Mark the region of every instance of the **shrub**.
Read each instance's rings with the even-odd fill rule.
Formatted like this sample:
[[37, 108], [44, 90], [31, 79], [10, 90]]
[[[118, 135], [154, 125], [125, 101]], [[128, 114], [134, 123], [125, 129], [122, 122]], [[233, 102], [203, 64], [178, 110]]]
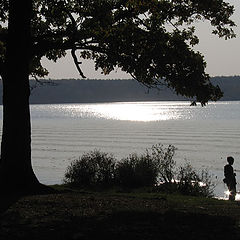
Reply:
[[146, 150], [148, 158], [150, 158], [152, 162], [154, 162], [157, 167], [158, 178], [159, 188], [169, 192], [179, 192], [183, 194], [195, 196], [200, 196], [209, 197], [213, 196], [215, 185], [212, 181], [212, 178], [207, 169], [203, 169], [198, 172], [193, 168], [189, 162], [187, 162], [183, 165], [178, 168], [176, 162], [173, 158], [175, 154], [177, 148], [170, 144], [167, 148], [164, 148], [162, 144], [152, 145], [152, 148]]
[[147, 155], [142, 155], [138, 156], [137, 154], [132, 154], [128, 157], [124, 159], [123, 159], [119, 162], [116, 165], [115, 173], [116, 183], [124, 187], [144, 187], [153, 186], [156, 184], [158, 173], [157, 166], [154, 160]]
[[174, 178], [175, 173], [176, 163], [173, 159], [176, 149], [173, 145], [169, 145], [166, 149], [160, 144], [156, 144], [158, 145], [153, 145], [150, 149], [146, 149], [146, 152], [141, 155], [133, 154], [129, 155], [129, 157], [124, 159], [117, 163], [116, 168], [116, 182], [123, 186], [128, 187], [147, 187], [151, 186], [151, 187], [155, 186], [158, 182], [171, 183]]
[[166, 148], [165, 148], [160, 144], [156, 144], [158, 145], [153, 145], [152, 148], [146, 150], [147, 154], [157, 166], [158, 170], [158, 176], [159, 182], [164, 183], [170, 183], [174, 180], [176, 172], [176, 161], [173, 160], [174, 155], [177, 148], [172, 145], [170, 145]]
[[173, 145], [169, 145], [166, 149], [163, 145], [157, 144], [146, 150], [146, 152], [140, 155], [135, 154], [131, 154], [126, 158], [124, 158], [117, 163], [116, 160], [112, 155], [96, 150], [90, 152], [83, 155], [78, 159], [73, 161], [67, 169], [64, 178], [64, 182], [68, 184], [80, 187], [111, 187], [113, 184], [127, 188], [152, 187], [156, 187], [157, 190], [171, 192], [180, 192], [181, 194], [210, 197], [213, 195], [213, 191], [215, 186], [212, 182], [211, 177], [207, 169], [202, 170], [198, 172], [187, 162], [183, 165], [177, 168], [176, 161], [173, 159], [176, 149]]
[[210, 175], [208, 170], [207, 169], [203, 169], [199, 172], [198, 172], [193, 168], [189, 162], [187, 162], [182, 166], [180, 166], [177, 178], [179, 182], [178, 183], [178, 189], [182, 194], [196, 196], [212, 197], [215, 186], [212, 181], [211, 175]]
[[64, 178], [64, 182], [71, 185], [83, 187], [96, 186], [103, 186], [107, 187], [113, 184], [114, 178], [115, 162], [116, 162], [115, 158], [111, 155], [107, 153], [101, 152], [99, 150], [95, 150], [85, 154], [80, 158], [73, 161], [67, 169]]

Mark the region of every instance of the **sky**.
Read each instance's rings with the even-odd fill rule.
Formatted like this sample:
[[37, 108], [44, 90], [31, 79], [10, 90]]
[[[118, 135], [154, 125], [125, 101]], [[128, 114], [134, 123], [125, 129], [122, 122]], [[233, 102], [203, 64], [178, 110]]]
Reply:
[[[232, 18], [238, 26], [235, 29], [235, 33], [237, 34], [237, 38], [228, 40], [220, 39], [216, 36], [211, 33], [211, 28], [208, 23], [197, 24], [197, 35], [199, 36], [200, 42], [195, 49], [201, 52], [204, 56], [207, 63], [206, 71], [211, 77], [218, 76], [225, 76], [240, 75], [240, 0], [225, 0], [235, 6], [235, 12]], [[51, 62], [44, 58], [42, 61], [43, 66], [47, 68], [49, 72], [47, 78], [56, 79], [81, 78], [73, 62], [71, 55], [68, 53], [66, 57], [61, 59], [56, 63]], [[118, 69], [115, 71], [108, 75], [103, 75], [100, 70], [95, 72], [93, 61], [86, 61], [84, 60], [81, 66], [84, 73], [87, 78], [92, 79], [128, 79], [132, 77]]]

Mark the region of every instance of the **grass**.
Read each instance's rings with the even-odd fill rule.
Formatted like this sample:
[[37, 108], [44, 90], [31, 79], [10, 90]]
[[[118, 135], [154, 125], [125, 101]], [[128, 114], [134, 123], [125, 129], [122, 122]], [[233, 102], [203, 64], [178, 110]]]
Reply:
[[191, 197], [179, 195], [171, 195], [160, 193], [152, 193], [145, 190], [139, 191], [125, 192], [115, 191], [86, 191], [66, 188], [62, 186], [55, 186], [56, 189], [60, 190], [58, 194], [27, 196], [20, 199], [1, 215], [0, 220], [0, 239], [32, 239], [36, 240], [49, 239], [110, 239], [114, 240], [123, 239], [215, 239], [239, 239], [240, 235], [239, 227], [240, 221], [240, 207], [237, 202], [232, 202], [220, 200], [196, 197]]

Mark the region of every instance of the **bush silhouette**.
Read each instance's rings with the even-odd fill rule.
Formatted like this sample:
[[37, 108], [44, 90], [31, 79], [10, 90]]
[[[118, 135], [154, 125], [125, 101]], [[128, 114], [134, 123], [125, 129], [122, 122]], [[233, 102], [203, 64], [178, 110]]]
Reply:
[[78, 159], [73, 161], [67, 169], [64, 178], [64, 182], [68, 184], [81, 187], [98, 186], [108, 186], [112, 185], [114, 180], [115, 158], [111, 155], [107, 153], [102, 152], [98, 150], [95, 150], [85, 154]]
[[138, 156], [137, 154], [132, 154], [128, 157], [124, 159], [123, 159], [119, 162], [116, 165], [115, 173], [116, 183], [121, 186], [126, 187], [146, 187], [153, 186], [156, 184], [158, 175], [158, 171], [157, 166], [154, 160], [147, 155], [142, 155]]
[[158, 191], [178, 192], [182, 194], [198, 196], [210, 197], [213, 195], [214, 185], [208, 170], [196, 171], [188, 161], [184, 165], [177, 167], [176, 161], [173, 159], [176, 149], [173, 145], [169, 145], [166, 149], [163, 145], [157, 144], [146, 150], [145, 153], [139, 155], [135, 153], [131, 154], [127, 157], [117, 161], [113, 155], [96, 150], [90, 152], [83, 155], [78, 159], [74, 160], [67, 169], [64, 178], [64, 182], [71, 185], [81, 187], [107, 187], [118, 186], [126, 188], [132, 188], [149, 187], [154, 188]]
[[212, 197], [215, 186], [207, 169], [202, 169], [201, 171], [197, 171], [197, 170], [193, 168], [189, 162], [187, 162], [179, 168], [177, 178], [179, 182], [178, 183], [178, 189], [180, 193], [188, 195], [197, 196]]
[[153, 145], [151, 148], [146, 150], [146, 155], [154, 162], [157, 167], [158, 171], [158, 181], [164, 183], [170, 183], [174, 180], [176, 172], [176, 162], [173, 158], [175, 154], [175, 152], [177, 148], [172, 145], [170, 145], [166, 148], [165, 148], [160, 144], [156, 144], [158, 145]]

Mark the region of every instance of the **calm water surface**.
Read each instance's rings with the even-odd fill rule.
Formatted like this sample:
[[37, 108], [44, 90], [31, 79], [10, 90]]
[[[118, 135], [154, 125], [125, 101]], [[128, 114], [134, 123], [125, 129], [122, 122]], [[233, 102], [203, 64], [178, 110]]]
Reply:
[[166, 146], [173, 144], [177, 149], [175, 159], [179, 165], [188, 159], [195, 168], [208, 168], [214, 176], [214, 180], [217, 184], [215, 194], [218, 196], [223, 196], [226, 189], [222, 182], [223, 176], [223, 167], [226, 162], [226, 157], [230, 155], [235, 158], [235, 162], [234, 166], [237, 174], [237, 181], [240, 182], [240, 101], [233, 102], [226, 102], [210, 103], [205, 107], [197, 106], [192, 108], [189, 102], [147, 102], [87, 104], [31, 105], [32, 121], [32, 145], [33, 165], [36, 173], [41, 182], [48, 184], [61, 183], [66, 168], [73, 159], [78, 157], [85, 152], [95, 149], [99, 149], [114, 154], [119, 159], [135, 152], [140, 153], [154, 144], [160, 143]]

